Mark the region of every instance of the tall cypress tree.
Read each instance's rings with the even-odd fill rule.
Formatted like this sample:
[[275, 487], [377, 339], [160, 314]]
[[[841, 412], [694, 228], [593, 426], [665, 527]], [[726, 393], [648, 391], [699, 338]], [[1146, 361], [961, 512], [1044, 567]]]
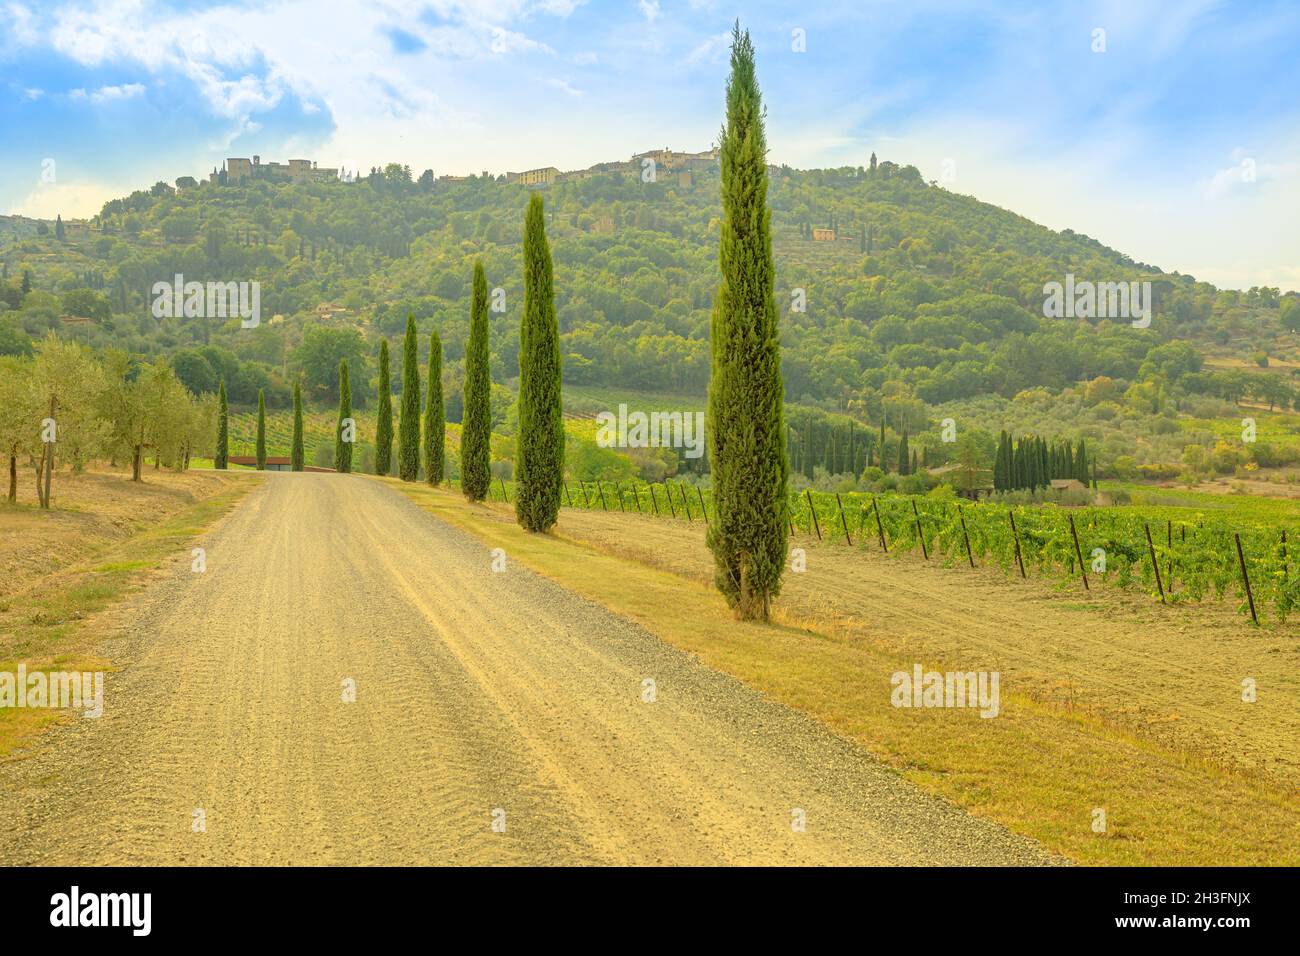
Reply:
[[543, 204], [539, 192], [531, 195], [526, 215], [523, 245], [524, 269], [524, 313], [521, 323], [521, 335], [518, 413], [516, 517], [520, 525], [530, 531], [545, 532], [557, 521], [563, 472], [564, 436], [561, 404], [562, 373], [557, 319], [555, 315], [552, 261], [545, 233]]
[[218, 416], [216, 446], [214, 454], [214, 468], [224, 470], [228, 468], [228, 410], [226, 386], [225, 387], [224, 377], [220, 379], [218, 394]]
[[408, 314], [403, 353], [403, 388], [401, 399], [399, 429], [399, 456], [398, 460], [399, 476], [403, 481], [415, 481], [418, 477], [420, 458], [420, 378], [418, 364], [418, 340], [413, 315]]
[[265, 470], [267, 457], [266, 448], [266, 415], [264, 390], [259, 389], [256, 446], [256, 466], [258, 471]]
[[303, 414], [300, 383], [295, 383], [293, 395], [293, 429], [291, 459], [291, 470], [297, 472], [304, 471], [303, 420]]
[[432, 331], [430, 337], [427, 395], [424, 419], [424, 460], [427, 482], [431, 485], [437, 485], [442, 481], [445, 468], [445, 418], [441, 376], [442, 346], [437, 331]]
[[482, 263], [476, 261], [474, 269], [469, 341], [466, 348], [464, 394], [460, 452], [461, 488], [466, 497], [472, 501], [482, 500], [486, 496], [490, 482], [490, 383], [488, 325], [488, 287]]
[[[349, 474], [352, 469], [352, 447], [355, 434], [355, 421], [350, 426], [344, 423], [352, 417], [350, 379], [350, 372], [346, 359], [342, 359], [339, 368], [339, 402], [334, 459], [336, 471]], [[345, 437], [345, 427], [351, 433]]]
[[904, 476], [910, 474], [910, 461], [908, 445], [908, 435], [905, 426], [900, 436], [898, 462], [898, 471], [899, 475]]
[[393, 437], [392, 420], [391, 381], [388, 342], [382, 338], [380, 347], [375, 465], [376, 474], [387, 475], [391, 473], [392, 443]]
[[715, 560], [715, 584], [741, 620], [768, 620], [771, 599], [779, 593], [787, 550], [788, 516], [788, 463], [784, 441], [783, 395], [771, 235], [771, 218], [767, 203], [768, 178], [763, 108], [755, 73], [753, 44], [737, 22], [733, 31], [730, 74], [726, 89], [726, 118], [719, 140], [722, 208], [719, 255], [721, 279], [711, 318], [711, 361], [707, 435], [716, 513], [706, 535]]

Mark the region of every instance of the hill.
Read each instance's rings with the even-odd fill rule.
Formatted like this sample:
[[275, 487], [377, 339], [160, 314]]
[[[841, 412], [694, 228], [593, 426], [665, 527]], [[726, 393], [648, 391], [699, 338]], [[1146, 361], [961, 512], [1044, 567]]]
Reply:
[[[805, 429], [887, 422], [891, 433], [934, 431], [941, 409], [960, 409], [965, 427], [991, 430], [995, 419], [1013, 419], [1016, 396], [1045, 397], [1051, 423], [1058, 410], [1103, 407], [1091, 422], [1095, 441], [1126, 430], [1148, 438], [1181, 430], [1176, 421], [1190, 406], [1203, 417], [1245, 397], [1287, 407], [1296, 403], [1287, 365], [1299, 356], [1300, 298], [1268, 289], [1230, 292], [1134, 260], [1079, 233], [1053, 231], [1005, 210], [924, 182], [914, 167], [873, 162], [870, 167], [819, 170], [772, 169], [771, 200], [779, 301], [784, 313], [783, 364], [788, 401], [808, 409]], [[425, 337], [435, 327], [444, 341], [448, 418], [457, 421], [472, 262], [482, 258], [501, 311], [492, 313], [491, 349], [493, 381], [508, 389], [517, 375], [518, 321], [523, 302], [518, 251], [528, 188], [486, 174], [449, 182], [391, 165], [355, 182], [196, 184], [177, 189], [163, 183], [108, 203], [93, 220], [39, 230], [13, 218], [1, 233], [0, 353], [52, 331], [99, 348], [120, 347], [143, 360], [166, 356], [191, 391], [210, 392], [224, 375], [234, 405], [251, 405], [262, 387], [272, 408], [287, 406], [291, 381], [300, 376], [314, 405], [333, 403], [338, 359], [348, 357], [360, 402], [372, 393], [379, 338], [398, 336], [409, 312]], [[660, 170], [654, 182], [617, 167], [568, 177], [545, 188], [567, 383], [580, 389], [665, 393], [695, 405], [707, 387], [709, 309], [717, 283], [718, 185], [716, 169]], [[261, 325], [247, 330], [236, 320], [154, 317], [152, 285], [179, 274], [187, 281], [260, 282]], [[1071, 276], [1098, 284], [1149, 280], [1155, 300], [1150, 328], [1134, 328], [1128, 318], [1046, 318], [1044, 285]], [[1125, 452], [1139, 463], [1175, 458], [1182, 447], [1128, 436], [1113, 446], [1104, 465]]]

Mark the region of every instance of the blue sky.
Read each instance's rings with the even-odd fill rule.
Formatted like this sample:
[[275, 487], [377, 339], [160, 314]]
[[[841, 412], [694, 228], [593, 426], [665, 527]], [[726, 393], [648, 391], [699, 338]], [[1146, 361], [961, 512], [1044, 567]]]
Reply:
[[162, 179], [205, 174], [226, 155], [317, 159], [323, 165], [365, 168], [393, 160], [442, 173], [581, 167], [656, 147], [705, 149], [720, 128], [729, 26], [738, 16], [757, 44], [773, 161], [801, 167], [865, 164], [868, 154], [917, 165], [926, 177], [1054, 227], [1081, 230], [1141, 260], [1234, 288], [1260, 284], [1300, 288], [1300, 5], [1279, 2], [1071, 3], [881, 1], [732, 3], [710, 0], [440, 0], [416, 3], [356, 0], [250, 0], [222, 3], [107, 0], [94, 4], [0, 0], [0, 211], [43, 216], [92, 214], [105, 200]]

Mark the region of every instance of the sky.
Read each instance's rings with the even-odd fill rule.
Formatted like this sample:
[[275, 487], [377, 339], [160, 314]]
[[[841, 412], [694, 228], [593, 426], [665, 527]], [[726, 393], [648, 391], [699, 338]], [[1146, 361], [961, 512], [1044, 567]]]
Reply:
[[730, 27], [737, 17], [753, 37], [768, 118], [770, 160], [801, 168], [866, 165], [869, 155], [919, 167], [924, 177], [1050, 226], [1085, 233], [1141, 261], [1233, 289], [1265, 285], [1300, 291], [1300, 4], [1289, 2], [1063, 2], [880, 0], [730, 3], [719, 0], [235, 0], [106, 0], [96, 3], [0, 0], [0, 214], [92, 216], [106, 201], [163, 180], [205, 175], [225, 157], [302, 158], [357, 170], [396, 161], [435, 174], [581, 168], [659, 147], [694, 151], [710, 147], [721, 125]]

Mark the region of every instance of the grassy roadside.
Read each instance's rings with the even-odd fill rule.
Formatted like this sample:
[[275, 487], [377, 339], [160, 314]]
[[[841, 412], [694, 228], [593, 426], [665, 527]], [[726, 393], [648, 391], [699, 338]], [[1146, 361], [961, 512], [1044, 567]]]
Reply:
[[[563, 517], [557, 535], [533, 536], [519, 529], [508, 506], [468, 506], [456, 492], [393, 482], [393, 486], [436, 516], [506, 551], [510, 558], [635, 621], [718, 670], [726, 671], [779, 701], [810, 714], [865, 747], [921, 787], [1020, 832], [1081, 863], [1105, 865], [1271, 865], [1300, 863], [1300, 798], [1268, 780], [1227, 771], [1175, 749], [1004, 691], [1000, 717], [985, 721], [969, 710], [894, 709], [889, 702], [890, 674], [911, 668], [915, 658], [883, 647], [856, 645], [833, 633], [736, 623], [717, 594], [706, 586], [565, 537]], [[1105, 809], [1106, 832], [1093, 833], [1094, 810]]]
[[[112, 670], [111, 662], [96, 657], [93, 650], [102, 633], [94, 616], [109, 609], [141, 586], [163, 563], [182, 554], [188, 561], [189, 543], [223, 517], [260, 481], [256, 477], [232, 480], [213, 494], [180, 508], [174, 513], [126, 538], [92, 551], [80, 560], [41, 579], [39, 584], [0, 600], [0, 671], [14, 672], [21, 661], [30, 670], [81, 671]], [[0, 760], [47, 725], [67, 716], [61, 710], [0, 708]]]

